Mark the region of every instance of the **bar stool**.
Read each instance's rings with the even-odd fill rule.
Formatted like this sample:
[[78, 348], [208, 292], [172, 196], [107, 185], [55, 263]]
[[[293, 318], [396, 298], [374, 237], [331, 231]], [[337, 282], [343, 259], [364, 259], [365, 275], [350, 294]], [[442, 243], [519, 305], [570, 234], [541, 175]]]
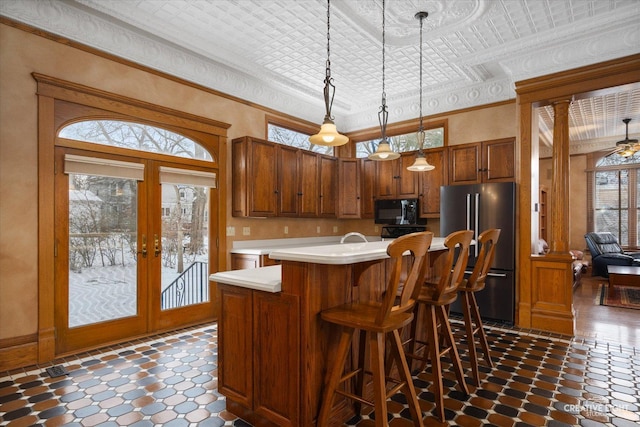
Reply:
[[[491, 359], [490, 352], [475, 296], [475, 292], [484, 289], [488, 271], [491, 267], [495, 253], [495, 246], [498, 241], [501, 229], [489, 229], [480, 234], [477, 240], [481, 247], [475, 266], [470, 276], [462, 283], [458, 289], [462, 298], [461, 305], [463, 311], [470, 362], [474, 381], [477, 387], [480, 385], [478, 365], [478, 357], [476, 347], [476, 335], [481, 346], [485, 360], [489, 367], [493, 368], [493, 363]], [[475, 328], [473, 323], [475, 320]]]
[[[340, 327], [339, 342], [333, 365], [328, 368], [321, 406], [317, 421], [317, 427], [327, 426], [336, 392], [358, 402], [357, 409], [361, 403], [374, 407], [376, 427], [388, 426], [387, 417], [387, 399], [398, 391], [402, 389], [407, 399], [413, 421], [415, 426], [423, 426], [422, 415], [417, 398], [400, 339], [399, 330], [413, 320], [413, 309], [415, 302], [413, 291], [417, 283], [423, 283], [426, 270], [423, 266], [427, 261], [427, 253], [433, 236], [432, 232], [419, 232], [403, 236], [390, 243], [386, 251], [392, 260], [392, 271], [381, 301], [353, 302], [322, 311], [321, 318]], [[369, 337], [371, 373], [373, 377], [373, 401], [366, 400], [363, 396], [364, 356], [362, 351], [359, 356], [360, 360], [355, 370], [343, 375], [345, 363], [356, 330]], [[384, 361], [385, 355], [385, 339], [389, 336], [390, 352], [398, 367], [399, 381], [385, 377]], [[403, 254], [408, 251], [412, 255], [411, 269], [397, 298], [403, 266]], [[341, 383], [354, 377], [357, 379], [354, 393], [337, 388]], [[387, 380], [396, 383], [389, 391], [386, 390]]]
[[[421, 287], [414, 289], [414, 297], [417, 301], [414, 318], [411, 325], [410, 337], [404, 344], [409, 344], [410, 348], [406, 355], [409, 360], [413, 359], [422, 360], [421, 370], [425, 369], [427, 361], [431, 360], [431, 372], [433, 380], [436, 409], [436, 413], [439, 419], [444, 422], [444, 406], [441, 357], [448, 352], [460, 387], [465, 394], [469, 393], [464, 377], [461, 363], [448, 318], [448, 307], [457, 297], [458, 288], [464, 279], [464, 272], [468, 262], [469, 248], [473, 235], [472, 230], [462, 230], [450, 234], [445, 238], [444, 245], [448, 248], [446, 262], [438, 282], [427, 282]], [[427, 341], [420, 341], [416, 336], [418, 317], [421, 306], [425, 309]], [[424, 351], [422, 355], [417, 354], [417, 344], [424, 345]]]

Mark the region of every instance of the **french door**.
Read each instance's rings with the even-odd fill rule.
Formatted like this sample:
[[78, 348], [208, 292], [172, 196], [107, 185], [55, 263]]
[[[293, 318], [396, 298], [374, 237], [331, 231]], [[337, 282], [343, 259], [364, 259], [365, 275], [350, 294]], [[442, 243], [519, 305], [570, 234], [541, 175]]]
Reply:
[[56, 165], [61, 165], [55, 176], [55, 305], [56, 353], [60, 354], [92, 348], [158, 331], [171, 329], [213, 319], [214, 303], [208, 273], [217, 258], [210, 253], [215, 251], [215, 227], [210, 224], [218, 219], [212, 206], [217, 199], [215, 172], [155, 157], [151, 159], [101, 153], [58, 147], [56, 151]]

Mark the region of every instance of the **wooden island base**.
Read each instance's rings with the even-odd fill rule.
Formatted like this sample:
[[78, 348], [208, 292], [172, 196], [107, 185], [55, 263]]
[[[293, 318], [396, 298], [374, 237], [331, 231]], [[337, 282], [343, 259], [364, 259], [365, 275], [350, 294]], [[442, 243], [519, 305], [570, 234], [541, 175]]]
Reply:
[[[323, 310], [352, 301], [380, 299], [391, 271], [385, 253], [377, 259], [340, 265], [281, 260], [281, 292], [267, 292], [218, 282], [220, 308], [218, 338], [219, 345], [218, 360], [219, 390], [227, 399], [227, 410], [257, 426], [314, 426], [319, 409], [324, 378], [337, 344], [332, 338], [338, 333], [335, 327], [321, 320], [319, 313]], [[341, 425], [354, 415], [352, 401], [336, 398], [332, 414], [332, 425]], [[436, 250], [432, 242], [431, 260], [444, 251], [443, 246]]]

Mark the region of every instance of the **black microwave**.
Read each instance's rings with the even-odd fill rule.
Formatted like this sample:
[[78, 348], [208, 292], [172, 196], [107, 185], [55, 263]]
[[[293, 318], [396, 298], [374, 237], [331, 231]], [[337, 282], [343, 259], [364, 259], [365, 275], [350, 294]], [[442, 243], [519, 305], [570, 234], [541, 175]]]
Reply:
[[375, 214], [374, 219], [376, 224], [392, 224], [405, 225], [418, 224], [418, 218], [419, 214], [418, 205], [418, 199], [380, 199], [375, 201]]

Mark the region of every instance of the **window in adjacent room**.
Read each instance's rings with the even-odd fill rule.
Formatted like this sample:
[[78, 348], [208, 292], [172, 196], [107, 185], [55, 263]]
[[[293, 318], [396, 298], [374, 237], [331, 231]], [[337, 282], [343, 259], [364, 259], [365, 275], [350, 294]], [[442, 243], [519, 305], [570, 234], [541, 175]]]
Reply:
[[640, 156], [624, 157], [613, 154], [600, 159], [597, 163], [593, 176], [593, 197], [592, 202], [593, 210], [592, 223], [589, 227], [597, 232], [607, 231], [613, 233], [622, 247], [640, 247], [639, 225], [640, 219]]
[[[388, 137], [389, 142], [392, 150], [399, 153], [413, 151], [420, 149], [416, 131], [411, 132]], [[444, 126], [425, 130], [425, 134], [424, 149], [436, 148], [444, 146]], [[381, 140], [379, 138], [356, 143], [356, 157], [363, 158], [375, 152], [377, 147]]]

